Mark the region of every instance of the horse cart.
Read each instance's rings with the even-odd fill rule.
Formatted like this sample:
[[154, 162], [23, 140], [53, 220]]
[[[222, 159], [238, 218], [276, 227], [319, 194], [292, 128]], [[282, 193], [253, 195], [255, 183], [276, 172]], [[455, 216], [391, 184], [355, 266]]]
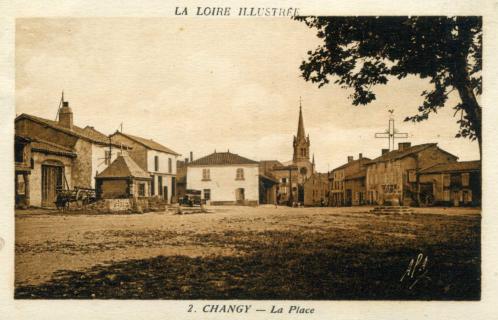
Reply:
[[75, 189], [61, 189], [57, 190], [57, 195], [55, 203], [57, 209], [62, 210], [68, 209], [70, 204], [76, 202], [78, 205], [83, 206], [87, 205], [96, 201], [96, 193], [95, 189], [78, 187], [73, 188]]

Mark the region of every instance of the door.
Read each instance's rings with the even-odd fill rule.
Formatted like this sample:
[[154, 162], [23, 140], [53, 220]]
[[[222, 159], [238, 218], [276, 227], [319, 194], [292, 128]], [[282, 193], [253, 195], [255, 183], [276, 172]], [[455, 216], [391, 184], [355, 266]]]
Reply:
[[168, 186], [164, 186], [163, 189], [163, 198], [166, 203], [168, 203]]
[[42, 165], [42, 188], [41, 186], [42, 194], [42, 207], [55, 207], [55, 203], [57, 195], [57, 190], [62, 189], [63, 176], [63, 167], [57, 166], [46, 165]]
[[244, 188], [240, 188], [236, 189], [236, 201], [239, 202], [243, 202], [245, 199], [245, 192]]

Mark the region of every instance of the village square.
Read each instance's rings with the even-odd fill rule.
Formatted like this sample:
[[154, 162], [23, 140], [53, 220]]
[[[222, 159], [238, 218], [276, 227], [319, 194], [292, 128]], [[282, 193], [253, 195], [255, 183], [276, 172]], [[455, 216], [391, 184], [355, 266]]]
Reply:
[[[426, 43], [402, 59], [398, 58], [419, 41], [436, 42], [440, 25], [460, 23], [471, 25], [478, 39], [480, 20], [471, 17], [463, 21], [442, 18], [312, 17], [291, 19], [240, 20], [110, 19], [20, 19], [16, 31], [16, 111], [13, 136], [15, 165], [15, 299], [222, 299], [363, 300], [480, 300], [481, 284], [481, 120], [479, 100], [468, 92], [481, 92], [478, 71], [461, 81], [460, 73], [443, 81], [440, 77], [456, 70], [425, 70], [430, 67], [449, 65], [440, 57], [453, 56], [452, 46], [429, 62]], [[405, 43], [385, 26], [419, 26]], [[477, 46], [469, 54], [471, 63], [480, 63]], [[399, 65], [371, 62], [384, 55]], [[433, 31], [419, 39], [420, 29]], [[350, 43], [363, 43], [365, 49]]]
[[[120, 131], [107, 136], [91, 126], [80, 127], [74, 124], [73, 110], [62, 97], [57, 122], [23, 113], [16, 118], [16, 297], [21, 298], [204, 298], [295, 298], [329, 298], [331, 288], [338, 290], [332, 297], [345, 298], [348, 285], [340, 284], [345, 274], [312, 290], [309, 286], [314, 282], [304, 270], [293, 270], [301, 282], [290, 284], [291, 280], [273, 273], [280, 269], [272, 263], [280, 263], [283, 268], [294, 268], [292, 264], [315, 254], [324, 254], [322, 246], [331, 241], [342, 250], [356, 252], [360, 246], [367, 246], [380, 257], [374, 261], [402, 277], [405, 264], [419, 255], [438, 261], [436, 249], [452, 255], [455, 246], [465, 246], [459, 255], [468, 254], [473, 261], [479, 235], [480, 207], [480, 161], [459, 162], [457, 156], [439, 148], [436, 142], [416, 145], [405, 142], [394, 145], [390, 126], [386, 133], [393, 150], [383, 148], [376, 157], [346, 156], [344, 164], [327, 172], [318, 173], [311, 149], [313, 140], [305, 131], [303, 106], [297, 108], [297, 133], [289, 139], [294, 149], [289, 161], [270, 160], [254, 161], [232, 151], [217, 151], [195, 159], [193, 150], [186, 158], [167, 147], [166, 143]], [[386, 279], [366, 280], [360, 291], [350, 291], [356, 297], [374, 297], [385, 299], [401, 296], [408, 299], [421, 297], [474, 296], [478, 287], [456, 285], [454, 272], [448, 278], [455, 284], [450, 290], [446, 285], [435, 285], [418, 278], [408, 280], [409, 284], [391, 285], [401, 280], [397, 275]], [[404, 252], [391, 266], [379, 261], [385, 259], [385, 250], [401, 250], [407, 245], [425, 249]], [[365, 271], [373, 261], [353, 255], [341, 261], [347, 265], [358, 263]], [[251, 254], [263, 254], [261, 266], [272, 271], [256, 275]], [[273, 277], [276, 283], [269, 292], [263, 283], [253, 283], [252, 277]], [[323, 278], [339, 266], [308, 266]], [[182, 268], [201, 268], [205, 262], [218, 266], [204, 275]], [[183, 271], [166, 276], [152, 264]], [[168, 283], [167, 288], [146, 283], [158, 276]], [[414, 293], [405, 288], [421, 281], [423, 290]], [[478, 269], [470, 268], [470, 275], [479, 277]], [[391, 289], [378, 291], [387, 280]], [[298, 256], [288, 261], [285, 252]], [[146, 270], [136, 264], [139, 260], [146, 264]], [[469, 261], [464, 263], [466, 269], [474, 264]], [[191, 278], [182, 278], [184, 273], [193, 274]], [[275, 245], [268, 245], [267, 240], [277, 241]], [[446, 264], [440, 260], [439, 269]], [[240, 272], [228, 271], [235, 267]]]
[[288, 139], [293, 148], [292, 160], [286, 161], [276, 159], [255, 161], [227, 149], [194, 158], [194, 150], [186, 158], [169, 148], [166, 143], [120, 131], [107, 136], [91, 126], [80, 127], [74, 124], [72, 109], [62, 95], [57, 122], [23, 113], [16, 118], [15, 154], [16, 164], [16, 207], [25, 209], [31, 207], [57, 208], [63, 210], [94, 208], [86, 205], [97, 202], [101, 203], [100, 211], [117, 212], [121, 211], [148, 210], [152, 203], [165, 206], [180, 205], [271, 205], [337, 207], [372, 205], [383, 206], [422, 207], [429, 206], [480, 207], [480, 161], [458, 161], [458, 156], [440, 148], [435, 142], [413, 145], [409, 142], [394, 143], [396, 138], [404, 135], [394, 131], [394, 119], [389, 119], [389, 129], [375, 136], [389, 139], [389, 148], [382, 148], [378, 154], [369, 158], [360, 153], [356, 157], [348, 155], [344, 164], [327, 172], [317, 172], [310, 135], [306, 135], [302, 104], [298, 110], [296, 135]]

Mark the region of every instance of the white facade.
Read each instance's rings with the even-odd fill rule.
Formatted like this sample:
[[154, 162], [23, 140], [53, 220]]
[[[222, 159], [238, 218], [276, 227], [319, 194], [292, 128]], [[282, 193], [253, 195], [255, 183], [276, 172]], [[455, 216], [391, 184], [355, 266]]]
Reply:
[[[176, 155], [154, 150], [148, 149], [147, 152], [147, 171], [150, 173], [153, 180], [152, 183], [154, 186], [153, 191], [151, 188], [151, 196], [160, 196], [166, 199], [170, 203], [176, 192], [174, 178], [177, 172], [176, 163], [178, 156]], [[157, 158], [157, 169], [156, 166], [156, 156]]]
[[[217, 202], [235, 203], [239, 200], [258, 203], [259, 197], [259, 164], [243, 164], [241, 165], [225, 165], [187, 166], [187, 189], [202, 190], [202, 199], [206, 199], [206, 193], [210, 192], [209, 199], [212, 203]], [[242, 168], [243, 178], [240, 174]], [[207, 171], [210, 174], [206, 175]]]

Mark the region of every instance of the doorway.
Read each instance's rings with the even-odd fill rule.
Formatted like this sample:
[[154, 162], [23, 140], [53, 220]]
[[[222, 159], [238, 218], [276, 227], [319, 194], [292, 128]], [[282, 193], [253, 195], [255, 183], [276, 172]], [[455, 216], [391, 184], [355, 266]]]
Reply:
[[168, 203], [168, 186], [164, 186], [163, 189], [163, 198], [166, 203]]
[[59, 166], [46, 165], [42, 165], [42, 184], [41, 188], [42, 192], [42, 207], [55, 207], [55, 203], [57, 196], [57, 190], [61, 190], [63, 186], [63, 167]]
[[244, 188], [239, 188], [237, 189], [236, 190], [236, 200], [239, 204], [239, 202], [243, 202], [245, 199], [245, 192]]

